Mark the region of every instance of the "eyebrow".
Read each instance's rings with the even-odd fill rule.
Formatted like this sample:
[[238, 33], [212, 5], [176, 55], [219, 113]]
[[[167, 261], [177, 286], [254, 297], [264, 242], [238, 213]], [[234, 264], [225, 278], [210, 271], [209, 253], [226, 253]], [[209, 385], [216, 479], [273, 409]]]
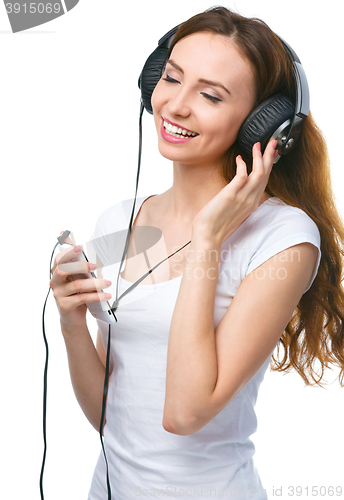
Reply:
[[[202, 79], [197, 80], [201, 83], [204, 83], [215, 87], [219, 87], [226, 91], [230, 96], [231, 94], [224, 86], [224, 85], [219, 82], [217, 82], [202, 78]], [[173, 60], [169, 59], [166, 64], [169, 64], [177, 70], [184, 74], [184, 72], [180, 66], [176, 64]]]

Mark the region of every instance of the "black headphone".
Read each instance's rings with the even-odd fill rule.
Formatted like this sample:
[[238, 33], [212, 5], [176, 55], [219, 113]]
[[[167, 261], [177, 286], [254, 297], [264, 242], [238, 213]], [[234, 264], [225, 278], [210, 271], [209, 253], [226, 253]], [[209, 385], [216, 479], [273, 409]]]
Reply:
[[[278, 142], [277, 148], [279, 153], [275, 160], [275, 164], [281, 156], [291, 151], [301, 132], [303, 122], [309, 113], [309, 91], [307, 79], [304, 70], [298, 57], [291, 47], [279, 37], [290, 59], [293, 63], [296, 101], [294, 104], [287, 95], [281, 94], [272, 96], [265, 100], [256, 107], [244, 121], [237, 136], [237, 143], [245, 155], [252, 158], [252, 147], [256, 142], [260, 142], [263, 151], [270, 140], [275, 138]], [[179, 26], [176, 26], [162, 37], [158, 42], [158, 46], [148, 58], [140, 75], [138, 83], [141, 93], [141, 100], [145, 109], [151, 114], [153, 113], [151, 101], [151, 97], [155, 87], [162, 76], [167, 60], [168, 50]]]

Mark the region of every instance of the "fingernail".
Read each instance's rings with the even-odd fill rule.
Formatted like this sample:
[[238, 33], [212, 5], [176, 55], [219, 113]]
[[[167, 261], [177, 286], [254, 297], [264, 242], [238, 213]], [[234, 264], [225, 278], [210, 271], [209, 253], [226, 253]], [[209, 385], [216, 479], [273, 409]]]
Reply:
[[277, 140], [273, 140], [272, 142], [272, 146], [274, 150], [275, 149], [278, 143], [278, 141]]
[[79, 253], [82, 249], [82, 246], [80, 245], [76, 246], [74, 246], [73, 249], [75, 253]]
[[278, 156], [279, 152], [278, 150], [275, 150], [273, 158], [274, 158], [274, 159]]
[[111, 299], [112, 295], [109, 293], [104, 293], [104, 297], [106, 301], [107, 300]]
[[97, 269], [97, 265], [92, 263], [87, 262], [89, 263], [87, 263], [88, 270], [89, 272]]
[[239, 156], [238, 154], [237, 159], [242, 160], [242, 156], [240, 154]]
[[261, 151], [261, 146], [260, 142], [257, 142], [255, 145], [258, 150]]
[[108, 280], [105, 280], [105, 284], [107, 288], [108, 287], [112, 285], [112, 282]]

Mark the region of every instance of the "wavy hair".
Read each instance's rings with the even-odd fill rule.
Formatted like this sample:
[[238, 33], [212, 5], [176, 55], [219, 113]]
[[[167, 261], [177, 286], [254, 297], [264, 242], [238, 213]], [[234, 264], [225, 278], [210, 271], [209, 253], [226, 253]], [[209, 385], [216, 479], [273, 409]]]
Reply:
[[[283, 357], [280, 361], [272, 356], [270, 367], [273, 371], [290, 372], [293, 367], [302, 378], [306, 385], [318, 385], [323, 388], [322, 381], [325, 369], [335, 365], [341, 367], [338, 377], [340, 385], [344, 388], [344, 290], [343, 285], [344, 223], [336, 207], [334, 194], [332, 189], [329, 157], [325, 139], [310, 114], [304, 121], [301, 134], [296, 144], [290, 153], [281, 157], [278, 163], [273, 167], [266, 189], [269, 195], [279, 198], [285, 203], [303, 210], [317, 225], [321, 238], [321, 260], [317, 275], [311, 287], [301, 298], [277, 346], [277, 357], [283, 347]], [[168, 57], [177, 42], [184, 37], [200, 31], [206, 31], [230, 37], [244, 57], [250, 62], [254, 71], [256, 87], [256, 105], [274, 94], [286, 94], [295, 101], [295, 87], [293, 77], [293, 65], [280, 40], [264, 21], [256, 18], [246, 18], [223, 7], [214, 7], [194, 16], [180, 25], [169, 50]], [[236, 155], [241, 154], [246, 162], [249, 173], [252, 169], [252, 160], [248, 158], [235, 141], [223, 158], [223, 177], [229, 183], [236, 174]]]

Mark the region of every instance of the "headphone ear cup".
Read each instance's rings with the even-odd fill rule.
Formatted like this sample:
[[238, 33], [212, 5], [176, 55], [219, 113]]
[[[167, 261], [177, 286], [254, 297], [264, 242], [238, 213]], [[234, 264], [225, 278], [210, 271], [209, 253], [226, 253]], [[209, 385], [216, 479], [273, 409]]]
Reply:
[[277, 95], [269, 98], [264, 101], [252, 111], [250, 115], [244, 121], [239, 131], [237, 138], [237, 142], [242, 151], [249, 157], [252, 158], [252, 148], [255, 143], [260, 142], [262, 151], [263, 152], [270, 139], [283, 123], [292, 119], [294, 115], [295, 107], [291, 100], [285, 95]]
[[164, 46], [158, 46], [154, 51], [148, 58], [144, 66], [139, 79], [139, 87], [141, 90], [141, 96], [143, 104], [146, 110], [151, 114], [153, 114], [153, 111], [151, 101], [151, 97], [154, 90], [163, 73], [166, 62], [167, 61], [168, 47]]

